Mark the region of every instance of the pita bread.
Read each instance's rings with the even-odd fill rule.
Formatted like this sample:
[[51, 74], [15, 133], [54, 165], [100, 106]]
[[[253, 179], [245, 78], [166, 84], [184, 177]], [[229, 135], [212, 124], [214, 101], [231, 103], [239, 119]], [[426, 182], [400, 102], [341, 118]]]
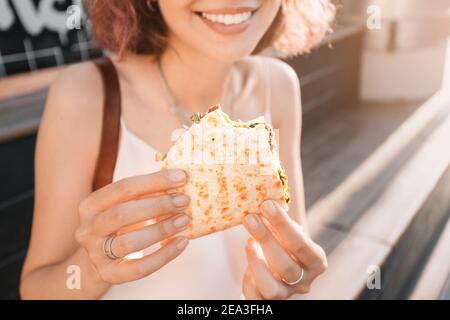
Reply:
[[273, 129], [265, 122], [263, 117], [247, 122], [238, 122], [230, 120], [219, 106], [213, 106], [207, 114], [193, 116], [194, 123], [182, 133], [163, 160], [163, 169], [179, 168], [185, 170], [189, 176], [188, 183], [178, 191], [188, 194], [191, 200], [186, 212], [193, 219], [187, 229], [178, 234], [186, 236], [191, 239], [226, 229], [238, 225], [246, 214], [253, 213], [259, 213], [259, 206], [267, 199], [276, 200], [287, 209], [289, 198], [286, 178], [280, 164], [277, 148], [274, 138]]

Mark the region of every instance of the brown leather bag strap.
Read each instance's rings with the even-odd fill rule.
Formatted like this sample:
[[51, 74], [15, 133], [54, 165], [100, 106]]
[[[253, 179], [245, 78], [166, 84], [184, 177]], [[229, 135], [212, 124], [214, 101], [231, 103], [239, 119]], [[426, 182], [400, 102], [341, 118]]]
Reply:
[[121, 104], [121, 97], [120, 86], [118, 76], [114, 65], [108, 57], [102, 57], [93, 61], [101, 74], [103, 86], [103, 117], [100, 149], [97, 160], [93, 184], [93, 190], [96, 190], [108, 184], [112, 183], [117, 156], [119, 142], [120, 126]]

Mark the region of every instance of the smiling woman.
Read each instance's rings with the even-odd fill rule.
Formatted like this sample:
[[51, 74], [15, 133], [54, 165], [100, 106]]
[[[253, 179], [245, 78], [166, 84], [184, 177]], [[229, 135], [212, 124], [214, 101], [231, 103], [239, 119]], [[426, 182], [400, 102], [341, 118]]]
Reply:
[[[36, 191], [31, 242], [22, 274], [21, 293], [23, 298], [186, 299], [236, 299], [242, 295], [254, 299], [282, 299], [307, 292], [311, 284], [327, 267], [324, 251], [307, 234], [300, 157], [301, 105], [299, 81], [294, 71], [286, 64], [274, 58], [255, 56], [263, 50], [274, 45], [288, 56], [307, 51], [322, 38], [329, 29], [334, 10], [327, 0], [188, 0], [134, 1], [93, 0], [87, 2], [98, 44], [108, 51], [106, 58], [66, 68], [51, 88], [39, 134], [36, 153]], [[201, 163], [198, 176], [190, 176], [177, 165], [164, 170], [154, 157], [158, 152], [165, 153], [173, 146], [172, 134], [189, 122], [189, 115], [206, 112], [210, 105], [221, 104], [230, 118], [247, 122], [261, 117], [279, 131], [280, 148], [279, 153], [286, 174], [279, 178], [276, 168], [264, 182], [244, 184], [239, 169], [206, 168], [207, 163]], [[198, 217], [204, 220], [225, 218], [232, 207], [235, 227], [191, 240], [183, 233]], [[82, 273], [80, 290], [70, 290], [66, 285], [67, 266], [77, 265]], [[288, 176], [290, 183], [290, 204], [288, 209], [277, 202], [282, 196], [281, 184]], [[246, 194], [244, 188], [259, 197], [242, 196], [242, 206], [231, 207], [233, 199]], [[185, 185], [196, 181], [199, 194], [182, 191]], [[191, 204], [201, 208], [195, 216], [188, 210]], [[274, 135], [266, 130], [267, 150]], [[220, 201], [223, 211], [211, 205]], [[206, 194], [213, 194], [208, 204]], [[275, 188], [279, 194], [270, 193]]]

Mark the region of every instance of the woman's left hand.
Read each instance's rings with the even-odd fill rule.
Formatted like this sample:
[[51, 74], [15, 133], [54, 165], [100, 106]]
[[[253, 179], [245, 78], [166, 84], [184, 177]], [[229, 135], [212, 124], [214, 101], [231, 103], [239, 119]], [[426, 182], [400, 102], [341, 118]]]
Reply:
[[261, 207], [261, 215], [249, 214], [243, 220], [244, 225], [254, 239], [249, 239], [246, 250], [247, 254], [248, 266], [243, 279], [243, 294], [246, 299], [285, 299], [296, 293], [301, 294], [308, 293], [314, 279], [325, 271], [327, 267], [327, 260], [323, 249], [313, 241], [299, 224], [290, 217], [286, 211], [277, 202], [269, 200], [263, 203]]

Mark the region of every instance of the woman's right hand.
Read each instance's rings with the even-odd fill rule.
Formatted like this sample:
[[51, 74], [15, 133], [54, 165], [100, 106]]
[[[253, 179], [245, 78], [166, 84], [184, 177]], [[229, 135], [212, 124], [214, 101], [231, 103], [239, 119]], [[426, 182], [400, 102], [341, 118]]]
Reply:
[[[191, 219], [183, 212], [189, 203], [189, 198], [184, 194], [168, 192], [185, 184], [187, 180], [186, 172], [179, 170], [165, 170], [152, 174], [127, 178], [95, 191], [82, 201], [79, 208], [80, 218], [80, 225], [76, 232], [76, 238], [78, 242], [87, 252], [100, 278], [107, 283], [116, 284], [137, 280], [149, 275], [161, 268], [180, 254], [187, 247], [188, 239], [184, 237], [171, 237], [187, 227]], [[114, 237], [111, 246], [113, 254], [121, 259], [131, 253], [142, 250], [164, 240], [164, 245], [156, 251], [142, 258], [130, 260], [124, 259], [112, 260], [105, 255], [104, 248], [105, 242], [110, 236]], [[125, 233], [117, 232], [125, 227], [160, 217], [165, 217], [162, 221], [149, 225]]]

